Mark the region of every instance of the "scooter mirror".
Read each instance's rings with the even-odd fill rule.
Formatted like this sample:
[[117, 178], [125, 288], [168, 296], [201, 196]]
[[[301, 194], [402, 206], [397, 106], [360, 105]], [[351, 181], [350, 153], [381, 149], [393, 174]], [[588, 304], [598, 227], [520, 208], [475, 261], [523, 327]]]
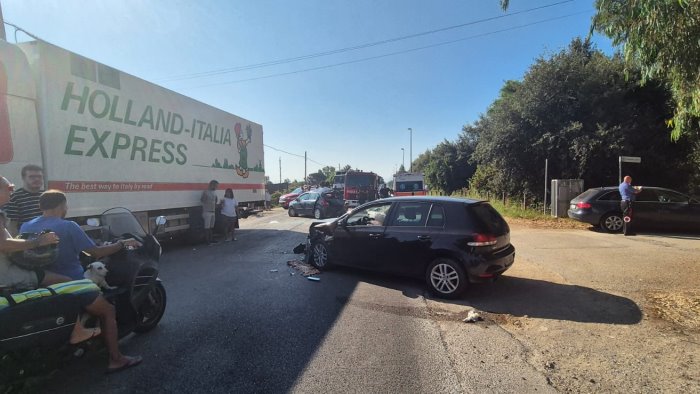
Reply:
[[100, 225], [100, 220], [97, 218], [91, 218], [87, 219], [87, 225], [93, 227], [99, 227]]
[[160, 226], [164, 225], [167, 221], [166, 217], [164, 216], [158, 216], [155, 220], [156, 225]]

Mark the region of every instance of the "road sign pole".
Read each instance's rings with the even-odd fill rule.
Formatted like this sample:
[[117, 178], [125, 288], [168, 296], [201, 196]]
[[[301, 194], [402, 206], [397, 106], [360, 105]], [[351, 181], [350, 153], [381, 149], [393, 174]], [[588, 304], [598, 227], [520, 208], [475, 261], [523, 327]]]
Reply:
[[621, 168], [622, 164], [622, 158], [623, 157], [619, 156], [618, 164], [619, 170], [618, 180], [618, 184], [621, 184], [622, 182]]

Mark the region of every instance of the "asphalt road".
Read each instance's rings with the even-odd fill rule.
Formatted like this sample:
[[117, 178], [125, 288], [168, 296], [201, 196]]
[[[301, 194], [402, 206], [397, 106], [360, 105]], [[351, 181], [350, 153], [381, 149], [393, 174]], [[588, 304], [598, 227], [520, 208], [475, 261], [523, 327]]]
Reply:
[[118, 374], [105, 376], [106, 357], [105, 353], [92, 353], [72, 362], [53, 377], [46, 386], [50, 391], [71, 393], [84, 392], [116, 393], [153, 392], [430, 392], [515, 392], [552, 390], [545, 377], [529, 363], [526, 349], [509, 333], [490, 320], [472, 325], [460, 322], [470, 308], [462, 303], [434, 302], [425, 297], [423, 283], [343, 269], [322, 273], [320, 282], [311, 282], [287, 267], [286, 261], [299, 257], [292, 254], [293, 247], [304, 241], [310, 218], [288, 218], [285, 211], [278, 209], [263, 216], [242, 220], [236, 242], [207, 246], [167, 245], [161, 264], [161, 275], [168, 293], [168, 308], [160, 325], [148, 334], [128, 337], [120, 342], [125, 354], [143, 354], [144, 364]]

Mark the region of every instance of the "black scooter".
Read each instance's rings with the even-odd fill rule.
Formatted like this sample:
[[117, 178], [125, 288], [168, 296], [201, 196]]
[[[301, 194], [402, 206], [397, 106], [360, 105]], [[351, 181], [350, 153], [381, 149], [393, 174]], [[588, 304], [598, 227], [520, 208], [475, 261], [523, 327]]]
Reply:
[[[98, 233], [98, 237], [101, 242], [115, 242], [120, 239], [135, 239], [142, 243], [141, 247], [123, 250], [101, 260], [105, 263], [109, 271], [106, 278], [109, 285], [116, 288], [109, 290], [103, 290], [103, 296], [115, 306], [119, 337], [121, 338], [133, 332], [144, 333], [156, 327], [164, 314], [166, 306], [166, 292], [158, 276], [158, 263], [162, 250], [159, 243], [153, 234], [148, 234], [130, 211], [124, 208], [114, 208], [104, 212], [99, 219], [89, 219], [88, 224], [94, 228], [90, 233]], [[80, 305], [76, 300], [77, 296], [73, 294], [51, 294], [18, 302], [12, 301], [12, 289], [4, 289], [0, 294], [5, 300], [4, 307], [0, 308], [0, 357], [11, 352], [40, 347], [52, 349], [67, 348], [77, 355], [81, 355], [88, 343], [69, 345], [71, 334], [81, 313]], [[157, 217], [156, 222], [156, 230], [165, 223], [165, 217]], [[81, 262], [86, 265], [93, 261], [87, 258]]]

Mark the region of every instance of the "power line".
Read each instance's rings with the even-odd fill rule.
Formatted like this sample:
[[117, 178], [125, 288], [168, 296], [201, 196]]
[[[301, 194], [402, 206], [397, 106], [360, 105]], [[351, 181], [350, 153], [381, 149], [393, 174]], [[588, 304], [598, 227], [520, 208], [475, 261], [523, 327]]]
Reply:
[[240, 83], [296, 74], [313, 71], [331, 68], [339, 66], [357, 63], [398, 55], [446, 45], [468, 40], [482, 37], [519, 29], [535, 25], [562, 19], [590, 12], [588, 11], [582, 11], [557, 17], [549, 18], [530, 23], [484, 33], [453, 40], [438, 43], [380, 55], [315, 67], [297, 70], [288, 72], [271, 74], [262, 76], [225, 82], [219, 82], [182, 88], [185, 89], [191, 89]]
[[[272, 149], [279, 152], [304, 159], [306, 157], [303, 155], [301, 155], [293, 153], [280, 149], [271, 146], [266, 144], [262, 144], [266, 147]], [[331, 166], [321, 163], [312, 159], [307, 156], [306, 159], [307, 160], [314, 163], [322, 166], [326, 166], [331, 167]]]
[[431, 30], [363, 44], [332, 50], [282, 59], [274, 60], [242, 66], [221, 69], [195, 73], [178, 75], [155, 80], [159, 82], [167, 82], [198, 78], [266, 67], [320, 57], [377, 46], [400, 41], [460, 28], [531, 12], [572, 2], [575, 0], [566, 0], [550, 4], [510, 13], [496, 16]]

